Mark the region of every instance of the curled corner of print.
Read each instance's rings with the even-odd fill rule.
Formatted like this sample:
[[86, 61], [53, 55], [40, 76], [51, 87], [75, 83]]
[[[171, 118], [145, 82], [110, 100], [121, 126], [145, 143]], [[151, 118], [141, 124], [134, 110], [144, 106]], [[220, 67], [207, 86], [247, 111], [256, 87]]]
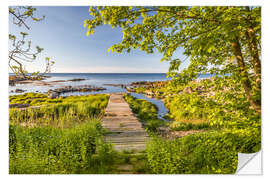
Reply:
[[238, 166], [236, 172], [237, 175], [262, 175], [262, 162], [261, 149], [259, 152], [253, 153], [238, 153]]

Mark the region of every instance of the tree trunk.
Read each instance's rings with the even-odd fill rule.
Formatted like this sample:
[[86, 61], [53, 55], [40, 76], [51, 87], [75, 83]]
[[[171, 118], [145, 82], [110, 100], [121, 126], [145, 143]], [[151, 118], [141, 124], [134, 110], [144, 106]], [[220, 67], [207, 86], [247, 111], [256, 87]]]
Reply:
[[232, 41], [232, 46], [233, 52], [236, 58], [238, 66], [239, 66], [239, 73], [241, 77], [241, 81], [244, 88], [245, 92], [246, 95], [248, 100], [253, 108], [260, 114], [261, 112], [261, 106], [260, 102], [257, 102], [252, 99], [252, 89], [251, 84], [249, 79], [247, 70], [245, 68], [245, 63], [243, 58], [239, 41], [238, 37], [237, 36], [233, 42]]
[[[247, 18], [248, 22], [250, 25], [246, 33], [245, 34], [246, 38], [248, 42], [249, 50], [250, 53], [253, 66], [255, 75], [256, 75], [256, 82], [258, 90], [261, 91], [261, 63], [259, 55], [258, 44], [256, 39], [256, 35], [254, 29], [252, 25], [251, 18], [249, 15]], [[250, 11], [249, 7], [246, 7], [246, 11], [250, 12]]]

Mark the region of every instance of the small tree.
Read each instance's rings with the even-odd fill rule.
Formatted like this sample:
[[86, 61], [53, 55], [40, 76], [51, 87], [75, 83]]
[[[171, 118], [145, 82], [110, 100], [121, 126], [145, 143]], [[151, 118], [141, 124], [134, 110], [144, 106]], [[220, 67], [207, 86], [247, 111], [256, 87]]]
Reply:
[[[113, 27], [117, 27], [121, 28], [123, 33], [122, 42], [111, 47], [108, 51], [120, 53], [125, 50], [129, 52], [133, 49], [139, 49], [148, 53], [153, 53], [157, 51], [163, 54], [161, 61], [170, 61], [169, 75], [181, 82], [185, 83], [193, 79], [200, 73], [207, 73], [223, 75], [230, 74], [241, 82], [248, 100], [253, 108], [260, 114], [261, 108], [261, 59], [261, 8], [259, 7], [195, 7], [163, 7], [90, 7], [90, 11], [91, 19], [85, 20], [84, 25], [88, 28], [87, 35], [93, 34], [96, 27], [104, 24], [108, 24]], [[174, 52], [181, 47], [184, 51], [184, 55], [190, 59], [190, 65], [179, 73], [179, 68], [184, 59], [173, 59]]]
[[[9, 51], [9, 66], [13, 73], [14, 73], [18, 76], [22, 76], [26, 78], [28, 72], [27, 71], [23, 66], [23, 62], [33, 62], [37, 57], [43, 50], [44, 49], [37, 46], [36, 45], [36, 49], [34, 52], [31, 47], [31, 42], [30, 40], [26, 42], [26, 38], [28, 34], [25, 32], [21, 32], [21, 39], [19, 39], [15, 35], [9, 34], [9, 39], [11, 42], [11, 48]], [[18, 26], [21, 27], [22, 25], [29, 30], [31, 28], [26, 24], [26, 20], [30, 18], [34, 21], [39, 21], [43, 20], [45, 17], [44, 15], [42, 18], [38, 18], [33, 15], [36, 10], [37, 9], [30, 6], [24, 7], [26, 6], [20, 6], [18, 7], [10, 7], [9, 10], [9, 14], [13, 16], [13, 23]], [[51, 69], [51, 67], [54, 63], [54, 61], [51, 61], [49, 57], [45, 57], [46, 65], [45, 69], [43, 73], [49, 73]], [[31, 74], [33, 75], [31, 76], [39, 76], [40, 74], [39, 72], [35, 72]]]

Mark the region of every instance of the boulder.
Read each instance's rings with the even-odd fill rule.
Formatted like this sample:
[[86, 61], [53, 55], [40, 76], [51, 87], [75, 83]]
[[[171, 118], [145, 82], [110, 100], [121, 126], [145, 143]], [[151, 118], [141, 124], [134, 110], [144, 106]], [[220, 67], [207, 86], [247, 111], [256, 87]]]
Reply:
[[74, 78], [76, 79], [67, 80], [70, 81], [82, 81], [87, 79], [79, 78]]
[[16, 88], [15, 93], [22, 93], [26, 91], [22, 89], [21, 89], [17, 89]]
[[9, 80], [9, 84], [10, 86], [14, 86], [15, 85], [15, 81], [13, 80]]
[[58, 98], [59, 97], [59, 93], [57, 92], [49, 92], [48, 94], [48, 98], [53, 99]]
[[185, 87], [183, 91], [184, 93], [189, 94], [193, 92], [194, 92], [192, 88], [193, 87]]
[[148, 89], [147, 91], [146, 89], [145, 94], [152, 96], [155, 94], [151, 91], [149, 90]]
[[63, 88], [70, 89], [73, 87], [71, 86], [66, 86]]

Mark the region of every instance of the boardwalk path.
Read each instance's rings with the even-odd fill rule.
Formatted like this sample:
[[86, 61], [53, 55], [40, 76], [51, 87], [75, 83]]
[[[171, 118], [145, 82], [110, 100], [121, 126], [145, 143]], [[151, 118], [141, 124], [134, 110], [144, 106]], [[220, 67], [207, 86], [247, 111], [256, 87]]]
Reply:
[[114, 144], [114, 148], [118, 151], [129, 150], [134, 150], [137, 152], [144, 150], [145, 148], [147, 138], [147, 134], [144, 128], [142, 128], [142, 125], [137, 118], [132, 112], [128, 105], [125, 101], [120, 93], [118, 94], [111, 94], [106, 110], [105, 115], [102, 121], [102, 126], [111, 132], [105, 136], [105, 140], [110, 143]]

